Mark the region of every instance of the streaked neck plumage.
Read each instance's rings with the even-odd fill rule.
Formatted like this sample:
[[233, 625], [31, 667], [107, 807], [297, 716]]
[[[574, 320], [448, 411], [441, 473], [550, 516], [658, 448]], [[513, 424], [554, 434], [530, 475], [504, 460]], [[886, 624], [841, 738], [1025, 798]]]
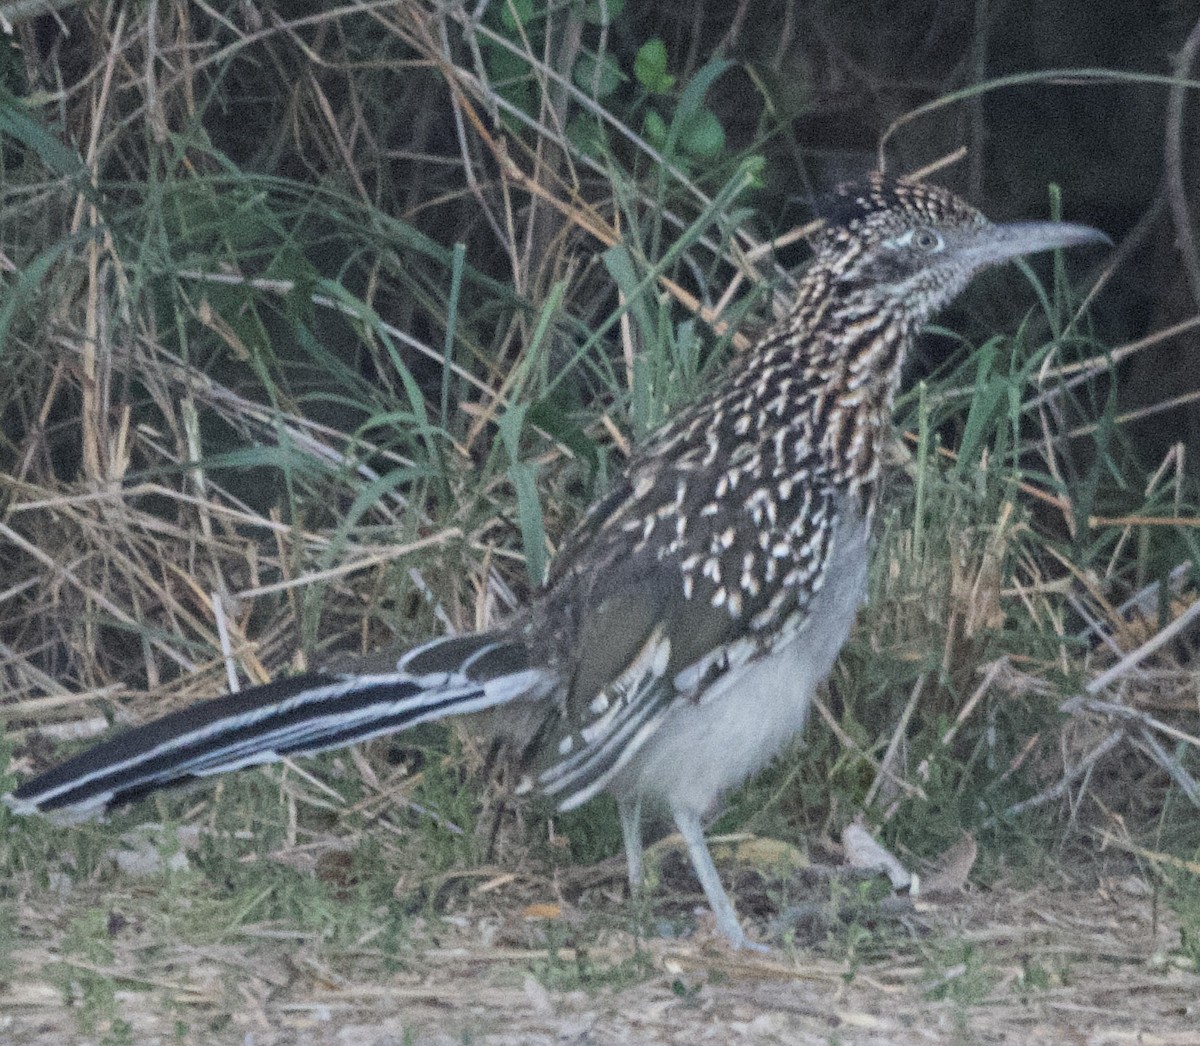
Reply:
[[825, 480], [858, 500], [863, 513], [870, 516], [876, 499], [883, 446], [904, 360], [923, 318], [901, 297], [887, 295], [839, 276], [841, 257], [816, 260], [802, 278], [793, 309], [768, 337], [754, 347], [732, 381], [733, 389], [755, 391], [757, 399], [772, 408], [767, 412], [797, 453], [814, 454]]

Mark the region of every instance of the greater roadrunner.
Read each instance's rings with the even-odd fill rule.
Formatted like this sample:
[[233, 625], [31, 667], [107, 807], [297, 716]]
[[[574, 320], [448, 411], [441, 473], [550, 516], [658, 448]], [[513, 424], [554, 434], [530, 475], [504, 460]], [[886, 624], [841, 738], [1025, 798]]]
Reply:
[[617, 798], [632, 888], [642, 882], [642, 804], [665, 806], [677, 825], [720, 929], [737, 947], [748, 943], [706, 845], [701, 820], [724, 792], [761, 768], [802, 729], [814, 687], [829, 673], [865, 593], [870, 523], [878, 500], [882, 453], [904, 358], [920, 326], [983, 269], [1022, 254], [1108, 240], [1086, 226], [1043, 222], [997, 225], [944, 189], [876, 176], [835, 191], [793, 306], [701, 401], [682, 411], [633, 456], [608, 495], [594, 504], [558, 555], [548, 584], [524, 611], [495, 631], [433, 640], [399, 656], [367, 658], [352, 671], [318, 672], [281, 680], [197, 705], [116, 736], [23, 784], [5, 800], [16, 812], [92, 813], [174, 782], [358, 742], [442, 717], [491, 709], [490, 728], [514, 741], [524, 753], [531, 780], [566, 810], [607, 789]]

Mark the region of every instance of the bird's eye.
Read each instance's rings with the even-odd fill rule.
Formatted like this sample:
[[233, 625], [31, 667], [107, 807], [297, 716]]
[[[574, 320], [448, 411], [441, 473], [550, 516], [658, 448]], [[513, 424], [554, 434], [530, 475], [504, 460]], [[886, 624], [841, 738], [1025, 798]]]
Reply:
[[944, 241], [941, 235], [933, 229], [927, 228], [919, 228], [912, 231], [910, 242], [912, 247], [924, 253], [934, 253], [944, 248]]

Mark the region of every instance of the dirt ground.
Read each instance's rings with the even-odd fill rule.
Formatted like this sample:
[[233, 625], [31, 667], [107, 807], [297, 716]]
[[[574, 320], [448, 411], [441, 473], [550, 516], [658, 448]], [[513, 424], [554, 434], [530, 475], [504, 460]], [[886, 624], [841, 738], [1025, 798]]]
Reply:
[[[948, 1043], [1200, 1045], [1200, 974], [1179, 954], [1179, 927], [1142, 881], [1134, 876], [1104, 881], [1089, 891], [996, 889], [942, 902], [917, 902], [889, 927], [885, 950], [826, 945], [765, 955], [732, 953], [710, 937], [645, 942], [640, 953], [631, 937], [614, 931], [585, 954], [589, 970], [609, 973], [570, 983], [581, 957], [573, 951], [511, 945], [513, 924], [531, 941], [538, 937], [526, 910], [440, 920], [418, 928], [414, 949], [388, 971], [375, 962], [375, 976], [359, 976], [353, 955], [331, 963], [318, 946], [298, 935], [264, 929], [247, 931], [238, 943], [209, 947], [141, 939], [134, 926], [111, 925], [112, 961], [102, 966], [68, 958], [79, 979], [64, 977], [61, 957], [63, 905], [23, 906], [17, 947], [8, 970], [0, 973], [0, 1044], [26, 1046], [72, 1043], [244, 1043], [248, 1046], [387, 1044], [605, 1044], [609, 1043], [866, 1044]], [[95, 982], [114, 985], [107, 1014], [87, 1030], [80, 1021], [88, 989]], [[497, 934], [496, 919], [511, 925]]]

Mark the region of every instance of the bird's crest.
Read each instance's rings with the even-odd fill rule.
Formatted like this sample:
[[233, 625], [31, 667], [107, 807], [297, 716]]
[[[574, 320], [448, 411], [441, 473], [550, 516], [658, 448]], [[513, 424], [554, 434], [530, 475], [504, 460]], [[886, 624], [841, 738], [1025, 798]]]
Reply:
[[822, 239], [844, 240], [848, 237], [867, 238], [891, 236], [912, 225], [929, 225], [941, 227], [963, 227], [986, 224], [986, 218], [976, 209], [942, 187], [893, 178], [874, 172], [864, 180], [843, 183], [816, 204], [816, 215], [825, 222], [817, 236]]

